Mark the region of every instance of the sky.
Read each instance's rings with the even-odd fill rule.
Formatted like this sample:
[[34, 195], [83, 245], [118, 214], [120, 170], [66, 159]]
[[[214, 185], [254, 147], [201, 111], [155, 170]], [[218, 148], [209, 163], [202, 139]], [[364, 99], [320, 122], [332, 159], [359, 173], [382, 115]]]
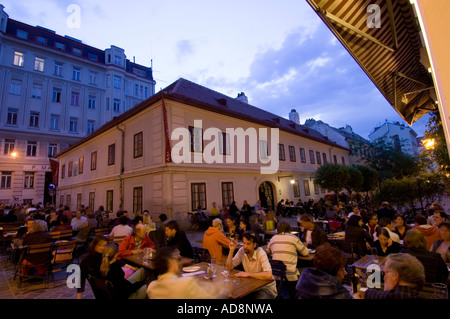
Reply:
[[[152, 66], [157, 92], [181, 77], [234, 98], [243, 91], [252, 105], [286, 118], [293, 108], [299, 113], [301, 125], [307, 119], [314, 118], [337, 128], [350, 125], [354, 132], [367, 139], [373, 129], [388, 120], [407, 124], [389, 104], [346, 50], [319, 18], [305, 0], [189, 0], [156, 1], [152, 0], [136, 0], [127, 2], [115, 0], [86, 0], [82, 1], [64, 0], [0, 0], [10, 18], [34, 26], [39, 25], [53, 30], [60, 35], [67, 35], [81, 40], [86, 44], [104, 50], [113, 45], [123, 48], [129, 60], [147, 66]], [[419, 136], [423, 136], [427, 120], [427, 115], [411, 126]]]

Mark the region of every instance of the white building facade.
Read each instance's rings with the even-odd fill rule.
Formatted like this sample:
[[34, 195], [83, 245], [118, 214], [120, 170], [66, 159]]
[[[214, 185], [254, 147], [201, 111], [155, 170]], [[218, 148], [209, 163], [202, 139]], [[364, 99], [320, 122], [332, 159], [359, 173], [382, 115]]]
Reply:
[[0, 5], [1, 24], [0, 29], [0, 166], [1, 173], [0, 200], [3, 204], [51, 202], [53, 198], [48, 194], [48, 186], [52, 181], [49, 158], [88, 135], [112, 119], [154, 94], [155, 86], [151, 68], [131, 62], [127, 59], [124, 50], [115, 46], [102, 50], [84, 44], [79, 40], [66, 36], [57, 35], [54, 31], [38, 26], [34, 27], [9, 18]]
[[383, 138], [389, 143], [392, 143], [393, 146], [400, 151], [413, 156], [417, 156], [419, 154], [420, 150], [417, 140], [417, 133], [412, 129], [408, 126], [397, 122], [390, 122], [386, 121], [385, 123], [375, 128], [374, 132], [369, 134], [369, 138], [373, 141]]
[[[170, 86], [109, 123], [75, 145], [57, 155], [60, 166], [57, 202], [73, 209], [78, 202], [94, 208], [103, 205], [109, 212], [124, 209], [130, 212], [149, 210], [154, 219], [162, 213], [182, 223], [188, 220], [187, 212], [196, 211], [199, 206], [207, 212], [215, 201], [219, 206], [228, 205], [234, 201], [240, 209], [245, 199], [252, 206], [260, 199], [263, 207], [273, 210], [280, 199], [299, 200], [318, 199], [327, 192], [318, 188], [313, 182], [316, 169], [325, 162], [348, 163], [349, 150], [326, 139], [323, 135], [290, 121], [180, 78]], [[275, 170], [269, 174], [263, 173], [261, 169], [275, 163]], [[209, 134], [216, 131], [214, 138]], [[235, 135], [228, 133], [241, 132]]]

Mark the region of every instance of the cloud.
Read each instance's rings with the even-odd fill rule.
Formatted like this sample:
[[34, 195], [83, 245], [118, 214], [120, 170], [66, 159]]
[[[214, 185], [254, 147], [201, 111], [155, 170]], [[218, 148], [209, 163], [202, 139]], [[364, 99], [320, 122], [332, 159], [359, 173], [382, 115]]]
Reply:
[[194, 45], [192, 41], [185, 39], [181, 40], [180, 40], [175, 43], [175, 52], [177, 60], [180, 63], [185, 61], [187, 57], [193, 55], [195, 51], [194, 49]]

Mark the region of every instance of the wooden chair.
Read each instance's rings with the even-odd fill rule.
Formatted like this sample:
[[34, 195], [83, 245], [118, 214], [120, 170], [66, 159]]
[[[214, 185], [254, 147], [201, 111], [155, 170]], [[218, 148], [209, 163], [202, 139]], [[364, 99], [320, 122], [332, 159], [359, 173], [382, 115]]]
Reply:
[[108, 238], [108, 243], [114, 243], [118, 245], [120, 245], [121, 244], [123, 240], [126, 236], [117, 236], [115, 237], [111, 236], [109, 237]]
[[[52, 255], [53, 245], [54, 244], [50, 243], [43, 244], [29, 245], [23, 252], [17, 265], [14, 277], [14, 281], [18, 275], [19, 281], [18, 285], [20, 289], [22, 283], [31, 279], [42, 277], [44, 282], [47, 277], [49, 272]], [[33, 258], [39, 257], [40, 260], [39, 263], [32, 263], [28, 260]], [[36, 274], [30, 274], [31, 270], [36, 270]]]
[[60, 232], [60, 236], [58, 240], [73, 240], [73, 231], [70, 229], [66, 229], [68, 230], [62, 230], [58, 232]]
[[104, 227], [100, 228], [95, 228], [94, 231], [94, 236], [97, 236], [108, 235], [110, 232], [108, 227]]
[[51, 231], [53, 232], [48, 232], [48, 234], [52, 237], [52, 241], [55, 242], [59, 240], [60, 236], [60, 232], [58, 231]]
[[277, 295], [276, 299], [282, 299], [282, 290], [284, 286], [285, 288], [285, 283], [287, 283], [286, 272], [286, 268], [287, 268], [283, 261], [270, 259], [269, 261], [271, 265], [272, 269], [272, 273], [275, 280], [276, 280], [277, 286]]
[[74, 259], [74, 252], [77, 246], [77, 240], [73, 240], [71, 241], [63, 241], [54, 243], [54, 248], [52, 254], [53, 256], [51, 262], [51, 266], [50, 273], [53, 278], [53, 273], [60, 271], [64, 269], [72, 263]]
[[348, 264], [352, 264], [361, 258], [361, 257], [358, 253], [357, 249], [355, 249], [356, 244], [349, 242], [347, 242], [343, 240], [344, 241], [339, 241], [338, 246], [339, 244], [339, 249], [343, 251], [345, 256], [347, 257], [348, 263]]
[[110, 281], [93, 276], [89, 274], [87, 278], [96, 299], [105, 300], [115, 299], [114, 296], [114, 289], [113, 285]]

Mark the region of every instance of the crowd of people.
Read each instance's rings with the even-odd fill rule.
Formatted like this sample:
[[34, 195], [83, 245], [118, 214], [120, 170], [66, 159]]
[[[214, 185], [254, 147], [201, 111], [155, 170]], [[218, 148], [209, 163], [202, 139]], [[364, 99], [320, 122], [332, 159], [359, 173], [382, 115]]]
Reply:
[[[286, 266], [286, 287], [291, 298], [313, 299], [318, 298], [362, 298], [358, 292], [354, 294], [342, 284], [348, 270], [348, 261], [344, 251], [330, 242], [327, 235], [331, 230], [323, 227], [319, 219], [335, 226], [334, 231], [341, 231], [345, 234], [344, 241], [353, 245], [353, 252], [362, 257], [367, 254], [374, 254], [388, 258], [384, 267], [384, 291], [368, 289], [363, 297], [367, 299], [394, 298], [421, 298], [420, 292], [425, 283], [448, 283], [448, 270], [447, 265], [450, 261], [450, 224], [443, 208], [435, 202], [427, 210], [428, 215], [416, 214], [413, 226], [402, 214], [395, 212], [386, 201], [378, 210], [368, 210], [353, 203], [350, 208], [339, 204], [327, 203], [322, 207], [315, 202], [308, 209], [299, 201], [300, 213], [297, 220], [298, 234], [291, 234], [291, 225], [279, 220], [282, 211], [265, 211], [258, 202], [252, 207], [245, 200], [241, 209], [229, 207], [218, 208], [215, 202], [209, 217], [199, 208], [198, 214], [203, 214], [207, 224], [204, 230], [202, 246], [216, 262], [231, 269], [239, 266], [243, 270], [235, 276], [272, 280], [271, 259], [282, 261]], [[77, 298], [82, 298], [86, 281], [90, 275], [108, 279], [119, 289], [117, 298], [171, 298], [178, 295], [187, 298], [225, 298], [230, 292], [224, 287], [201, 287], [191, 278], [179, 278], [180, 257], [194, 258], [194, 250], [186, 234], [175, 220], [169, 220], [165, 214], [160, 215], [158, 224], [153, 222], [148, 211], [129, 216], [127, 211], [118, 211], [115, 218], [101, 206], [95, 211], [83, 207], [73, 212], [62, 206], [57, 209], [29, 205], [0, 208], [0, 222], [24, 222], [17, 235], [29, 244], [50, 242], [48, 232], [69, 229], [81, 240], [80, 235], [93, 234], [85, 231], [96, 228], [109, 227], [111, 237], [124, 237], [120, 244], [111, 244], [106, 237], [98, 236], [90, 243], [87, 254], [81, 262], [81, 286], [78, 290]], [[143, 268], [137, 268], [124, 262], [123, 256], [143, 253], [147, 249], [155, 251], [155, 267], [157, 276]], [[272, 282], [251, 294], [249, 298], [275, 298], [277, 294], [276, 283]], [[162, 242], [157, 242], [148, 235], [158, 227], [164, 235]], [[314, 258], [301, 269], [298, 257], [308, 256], [314, 249]], [[286, 205], [289, 200], [283, 200], [279, 204]], [[267, 231], [276, 231], [268, 237]], [[174, 285], [181, 287], [172, 292]], [[317, 207], [317, 213], [311, 207]]]

